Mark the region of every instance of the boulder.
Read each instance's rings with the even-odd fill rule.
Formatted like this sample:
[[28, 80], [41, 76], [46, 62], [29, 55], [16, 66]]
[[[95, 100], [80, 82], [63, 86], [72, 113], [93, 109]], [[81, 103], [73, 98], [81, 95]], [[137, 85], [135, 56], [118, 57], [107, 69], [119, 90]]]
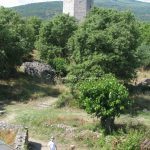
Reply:
[[139, 83], [138, 85], [149, 86], [150, 86], [150, 79], [145, 79], [145, 80]]
[[44, 80], [53, 82], [54, 80], [54, 78], [56, 74], [54, 69], [51, 69], [53, 68], [49, 65], [42, 63], [34, 61], [35, 62], [26, 62], [22, 64], [22, 66], [24, 70], [24, 72], [28, 74], [28, 75], [35, 76], [39, 78], [44, 79]]

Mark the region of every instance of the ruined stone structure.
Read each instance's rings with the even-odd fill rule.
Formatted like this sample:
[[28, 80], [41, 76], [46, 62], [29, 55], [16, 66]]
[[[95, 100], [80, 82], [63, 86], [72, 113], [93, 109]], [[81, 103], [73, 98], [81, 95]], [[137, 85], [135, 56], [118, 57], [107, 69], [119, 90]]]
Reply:
[[28, 144], [28, 129], [20, 125], [11, 125], [4, 122], [0, 122], [0, 130], [5, 131], [11, 131], [16, 132], [16, 135], [14, 143], [11, 144], [13, 145], [8, 145], [6, 144], [2, 141], [0, 141], [0, 150], [25, 150], [25, 146], [29, 145]]
[[71, 16], [74, 16], [77, 20], [81, 21], [87, 14], [89, 10], [90, 10], [93, 5], [93, 0], [64, 0], [63, 5], [63, 13], [68, 14]]

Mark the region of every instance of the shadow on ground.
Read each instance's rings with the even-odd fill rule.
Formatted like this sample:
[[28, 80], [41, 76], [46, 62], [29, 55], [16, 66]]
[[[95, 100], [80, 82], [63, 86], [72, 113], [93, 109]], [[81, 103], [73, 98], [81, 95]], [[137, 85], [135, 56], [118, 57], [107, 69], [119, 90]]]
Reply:
[[29, 145], [29, 150], [41, 150], [42, 149], [42, 145], [39, 143], [34, 142], [30, 142]]
[[26, 102], [30, 100], [39, 98], [40, 97], [47, 97], [45, 96], [57, 97], [60, 93], [61, 92], [57, 89], [56, 89], [54, 85], [49, 83], [45, 83], [40, 80], [39, 79], [28, 76], [29, 75], [20, 74], [18, 77], [7, 80], [0, 80], [0, 110], [3, 110], [5, 105], [10, 104], [11, 104], [12, 101], [22, 102]]

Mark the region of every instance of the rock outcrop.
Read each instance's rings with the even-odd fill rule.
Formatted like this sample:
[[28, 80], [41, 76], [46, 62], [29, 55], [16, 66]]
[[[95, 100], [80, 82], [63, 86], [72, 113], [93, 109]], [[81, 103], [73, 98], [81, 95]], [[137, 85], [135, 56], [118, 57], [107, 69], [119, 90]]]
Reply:
[[139, 86], [150, 86], [150, 79], [146, 79], [144, 80], [137, 85]]
[[28, 74], [28, 75], [35, 76], [39, 78], [44, 79], [46, 81], [48, 81], [53, 82], [54, 80], [54, 78], [56, 74], [54, 69], [51, 69], [53, 68], [49, 65], [43, 63], [37, 62], [26, 62], [22, 64], [22, 66], [24, 70], [24, 72]]

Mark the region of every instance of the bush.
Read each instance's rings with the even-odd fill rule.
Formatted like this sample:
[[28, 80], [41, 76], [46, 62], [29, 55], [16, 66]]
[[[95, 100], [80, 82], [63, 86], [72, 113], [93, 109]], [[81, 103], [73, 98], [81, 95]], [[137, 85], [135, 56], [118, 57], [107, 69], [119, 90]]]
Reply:
[[61, 108], [67, 106], [75, 106], [76, 104], [72, 95], [73, 94], [68, 93], [70, 92], [66, 92], [62, 94], [59, 96], [58, 102], [57, 100], [56, 105], [57, 108]]
[[101, 123], [102, 127], [107, 131], [105, 132], [112, 132], [114, 124], [114, 120], [116, 116], [118, 117], [125, 109], [130, 103], [131, 102], [127, 99], [128, 97], [128, 92], [126, 88], [121, 84], [119, 82], [116, 78], [111, 75], [106, 75], [100, 79], [96, 80], [85, 81], [79, 85], [79, 89], [80, 101], [85, 108], [88, 113], [93, 114], [97, 117], [100, 118], [101, 118]]
[[63, 58], [61, 58], [57, 57], [59, 58], [54, 58], [53, 61], [53, 65], [55, 69], [56, 71], [57, 69], [57, 71], [61, 76], [65, 76], [67, 73], [66, 69], [67, 63], [67, 61]]
[[124, 131], [120, 131], [117, 133], [112, 134], [114, 135], [106, 135], [108, 136], [102, 135], [100, 138], [99, 143], [99, 147], [101, 147], [101, 149], [112, 149], [110, 148], [117, 150], [140, 150], [140, 146], [143, 141], [147, 138], [148, 138], [149, 133], [142, 129], [135, 130], [133, 129], [129, 129], [127, 133], [122, 132]]
[[140, 150], [140, 145], [142, 141], [144, 136], [144, 132], [140, 131], [132, 130], [130, 130], [128, 134], [127, 133], [126, 138], [124, 142], [120, 145], [118, 145], [118, 150]]

